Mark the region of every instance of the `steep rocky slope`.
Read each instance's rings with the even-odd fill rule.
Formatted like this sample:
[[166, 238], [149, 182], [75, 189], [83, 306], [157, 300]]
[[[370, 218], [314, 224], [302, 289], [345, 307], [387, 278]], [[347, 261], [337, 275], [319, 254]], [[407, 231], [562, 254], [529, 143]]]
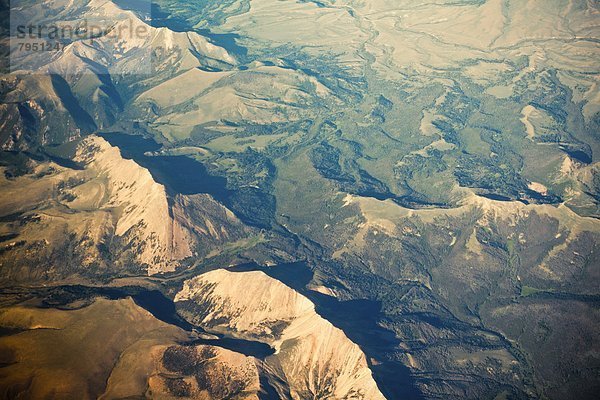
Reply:
[[65, 278], [72, 275], [94, 277], [145, 273], [152, 274], [171, 271], [192, 255], [203, 256], [229, 242], [235, 242], [251, 234], [231, 212], [206, 195], [180, 196], [170, 197], [163, 185], [156, 183], [150, 172], [133, 161], [123, 158], [119, 150], [98, 136], [90, 136], [75, 145], [73, 161], [79, 165], [75, 170], [52, 163], [42, 163], [35, 166], [32, 173], [13, 180], [2, 178], [2, 204], [1, 211], [4, 218], [1, 224], [3, 243], [2, 279], [13, 281]]
[[[80, 185], [69, 192], [74, 198], [69, 207], [76, 210], [85, 208], [91, 204], [91, 208], [102, 210], [115, 210], [117, 217], [114, 235], [124, 238], [136, 247], [136, 261], [150, 266], [149, 273], [169, 269], [169, 262], [180, 260], [191, 255], [190, 245], [192, 240], [189, 233], [182, 227], [180, 222], [171, 217], [165, 188], [154, 181], [149, 171], [141, 167], [131, 160], [123, 159], [118, 149], [109, 145], [104, 139], [92, 137], [84, 140], [79, 147], [74, 160], [83, 163], [89, 172], [89, 179], [105, 181], [107, 193], [101, 188], [97, 189]], [[92, 193], [96, 196], [88, 197]]]
[[[330, 398], [383, 399], [373, 379], [364, 355], [358, 346], [350, 341], [342, 331], [316, 313], [314, 305], [306, 298], [285, 285], [261, 272], [231, 272], [224, 270], [216, 270], [186, 281], [182, 290], [176, 295], [175, 300], [183, 310], [182, 314], [192, 322], [218, 332], [225, 332], [243, 338], [251, 339], [267, 343], [275, 349], [275, 353], [266, 359], [267, 369], [288, 385], [290, 396], [295, 399], [316, 398]], [[277, 387], [281, 397], [285, 392], [283, 387]]]

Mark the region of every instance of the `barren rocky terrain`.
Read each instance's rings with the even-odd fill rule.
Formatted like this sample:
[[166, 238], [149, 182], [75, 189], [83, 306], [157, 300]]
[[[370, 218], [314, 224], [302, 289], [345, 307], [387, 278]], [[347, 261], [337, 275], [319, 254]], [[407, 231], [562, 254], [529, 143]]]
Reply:
[[[167, 0], [17, 0], [0, 2], [2, 14], [0, 100], [0, 399], [156, 398], [235, 399], [595, 399], [600, 389], [600, 175], [600, 5], [595, 0], [440, 0], [421, 2], [402, 0], [223, 0], [218, 2]], [[44, 28], [41, 35], [20, 35], [28, 25]], [[49, 37], [50, 26], [63, 31], [59, 39]]]

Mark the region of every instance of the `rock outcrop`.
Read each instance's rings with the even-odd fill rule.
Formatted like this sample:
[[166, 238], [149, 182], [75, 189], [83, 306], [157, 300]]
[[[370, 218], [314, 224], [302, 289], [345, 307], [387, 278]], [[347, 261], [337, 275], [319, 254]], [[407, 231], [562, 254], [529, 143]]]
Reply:
[[359, 347], [347, 338], [343, 331], [335, 327], [316, 312], [313, 303], [305, 297], [282, 283], [261, 272], [231, 272], [224, 270], [216, 270], [186, 281], [182, 290], [176, 295], [175, 302], [186, 302], [190, 313], [185, 313], [192, 321], [215, 331], [225, 332], [238, 337], [260, 341], [269, 344], [276, 352], [265, 360], [270, 371], [287, 383], [291, 397], [295, 399], [317, 398], [322, 399], [383, 399], [368, 367], [365, 356]]

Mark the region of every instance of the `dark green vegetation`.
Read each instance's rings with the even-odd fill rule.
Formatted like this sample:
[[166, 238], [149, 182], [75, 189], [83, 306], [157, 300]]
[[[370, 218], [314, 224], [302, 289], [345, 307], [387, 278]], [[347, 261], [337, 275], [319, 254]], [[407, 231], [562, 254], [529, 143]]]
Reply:
[[[77, 58], [84, 72], [62, 77], [58, 74], [5, 75], [0, 83], [0, 165], [7, 180], [36, 176], [38, 166], [49, 161], [75, 171], [74, 148], [85, 135], [98, 134], [152, 174], [155, 181], [166, 186], [170, 210], [187, 210], [186, 224], [209, 230], [206, 220], [224, 212], [211, 203], [186, 203], [184, 196], [208, 194], [242, 221], [238, 226], [221, 215], [215, 219], [232, 233], [227, 240], [204, 241], [173, 270], [146, 278], [147, 266], [134, 261], [137, 242], [119, 237], [97, 244], [102, 268], [81, 269], [83, 241], [68, 235], [50, 256], [19, 237], [20, 228], [34, 222], [30, 213], [3, 209], [0, 243], [3, 285], [26, 277], [36, 284], [71, 278], [106, 284], [117, 278], [148, 279], [172, 299], [186, 279], [211, 269], [243, 264], [262, 269], [314, 301], [318, 312], [363, 349], [381, 391], [387, 398], [508, 398], [593, 399], [599, 391], [600, 211], [598, 69], [598, 4], [579, 1], [458, 1], [416, 6], [412, 2], [370, 2], [181, 1], [159, 0], [152, 3], [152, 26], [203, 38], [212, 49], [178, 38], [168, 50], [152, 44], [152, 76], [127, 75], [127, 58], [105, 67], [84, 57]], [[165, 368], [174, 371], [193, 361], [183, 349], [165, 352]], [[189, 319], [204, 311], [184, 302], [178, 311]], [[190, 391], [184, 381], [172, 381], [172, 393]], [[530, 10], [533, 6], [543, 18], [529, 22]], [[134, 1], [116, 3], [138, 11]], [[457, 18], [456, 26], [444, 27], [445, 20]], [[491, 26], [484, 33], [474, 20]], [[56, 202], [70, 203], [68, 192]], [[232, 393], [211, 393], [220, 398]]]

